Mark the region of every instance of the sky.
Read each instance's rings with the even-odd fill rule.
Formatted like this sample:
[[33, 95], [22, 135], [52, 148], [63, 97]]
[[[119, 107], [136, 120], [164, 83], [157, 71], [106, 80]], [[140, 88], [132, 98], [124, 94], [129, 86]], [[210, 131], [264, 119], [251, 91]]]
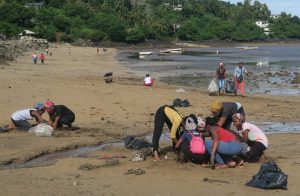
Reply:
[[[288, 14], [295, 15], [299, 17], [300, 17], [300, 0], [258, 0], [262, 3], [266, 3], [269, 9], [270, 11], [271, 9], [272, 14], [280, 14], [281, 12], [285, 12]], [[244, 0], [229, 0], [231, 3], [244, 2]], [[255, 0], [251, 1], [254, 2], [254, 1]]]

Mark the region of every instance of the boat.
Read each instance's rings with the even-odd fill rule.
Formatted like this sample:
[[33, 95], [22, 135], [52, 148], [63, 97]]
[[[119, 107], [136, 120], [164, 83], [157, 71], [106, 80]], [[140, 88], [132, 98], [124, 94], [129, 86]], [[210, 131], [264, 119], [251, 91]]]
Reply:
[[154, 53], [150, 51], [146, 51], [144, 52], [139, 52], [139, 58], [142, 59], [146, 57], [148, 55], [150, 55]]
[[175, 54], [181, 54], [183, 50], [182, 48], [176, 48], [174, 49], [169, 49], [163, 50], [159, 52], [160, 55]]
[[239, 49], [250, 50], [256, 50], [259, 48], [256, 46], [244, 46], [240, 47], [235, 47]]

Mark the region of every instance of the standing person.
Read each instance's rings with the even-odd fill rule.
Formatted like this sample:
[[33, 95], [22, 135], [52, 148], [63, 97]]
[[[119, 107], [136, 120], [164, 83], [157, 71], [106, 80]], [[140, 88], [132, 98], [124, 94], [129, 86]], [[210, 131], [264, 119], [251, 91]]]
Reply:
[[145, 78], [144, 79], [144, 85], [147, 86], [152, 86], [154, 81], [152, 77], [151, 78], [149, 74], [146, 74]]
[[250, 148], [250, 149], [247, 153], [242, 156], [243, 160], [247, 161], [248, 162], [258, 162], [267, 148], [268, 146], [268, 140], [266, 136], [263, 132], [263, 131], [253, 124], [246, 122], [245, 121], [244, 116], [241, 114], [237, 113], [233, 115], [233, 123], [236, 128], [242, 133], [244, 142], [246, 142]]
[[176, 143], [175, 148], [180, 150], [179, 151], [179, 161], [186, 162], [186, 161], [190, 161], [194, 163], [202, 163], [206, 160], [205, 147], [202, 135], [201, 134], [198, 130], [198, 125], [199, 123], [197, 118], [194, 114], [190, 114], [190, 115], [184, 118], [183, 120], [183, 124], [184, 132]]
[[45, 56], [42, 52], [40, 55], [41, 64], [44, 64], [45, 58]]
[[33, 108], [25, 109], [17, 111], [16, 112], [12, 114], [11, 119], [13, 125], [9, 128], [16, 128], [22, 130], [28, 130], [33, 126], [27, 121], [30, 120], [35, 119], [37, 123], [40, 123], [45, 121], [41, 116], [45, 111], [44, 103], [38, 102]]
[[154, 156], [154, 160], [160, 160], [160, 158], [158, 154], [159, 144], [159, 140], [162, 133], [165, 122], [170, 130], [170, 136], [172, 140], [174, 148], [176, 143], [179, 138], [180, 126], [182, 122], [182, 117], [183, 117], [174, 107], [170, 106], [161, 106], [156, 112], [155, 116], [155, 120], [154, 131], [152, 141]]
[[54, 105], [54, 103], [48, 100], [48, 101], [45, 102], [45, 106], [46, 110], [49, 115], [50, 119], [49, 120], [49, 125], [53, 127], [53, 129], [62, 128], [64, 124], [68, 126], [68, 128], [72, 128], [72, 124], [75, 120], [75, 115], [70, 109], [63, 105]]
[[34, 52], [32, 55], [32, 59], [34, 64], [37, 64], [37, 60], [38, 58], [36, 53]]
[[241, 104], [237, 102], [227, 102], [213, 101], [211, 105], [211, 111], [212, 113], [218, 120], [217, 124], [221, 127], [225, 129], [230, 130], [231, 125], [233, 120], [232, 118], [233, 114], [238, 113], [243, 114], [244, 117], [245, 115], [245, 113], [243, 108]]
[[[210, 133], [211, 137], [211, 140], [206, 140], [205, 142], [205, 146], [206, 150], [210, 155], [210, 161], [211, 165], [217, 167], [215, 168], [220, 168], [235, 167], [237, 162], [233, 161], [233, 157], [241, 154], [243, 147], [241, 142], [239, 141], [235, 135], [219, 126], [217, 123], [217, 118], [207, 117], [205, 121], [206, 121], [206, 130]], [[217, 165], [214, 165], [216, 161]]]
[[224, 68], [224, 64], [222, 61], [219, 65], [219, 66], [216, 71], [216, 78], [218, 79], [219, 93], [219, 94], [222, 93], [220, 94], [225, 94], [225, 75], [226, 69]]
[[244, 79], [245, 75], [249, 74], [248, 73], [246, 69], [243, 65], [244, 65], [244, 62], [242, 61], [240, 61], [238, 66], [234, 69], [234, 73], [235, 89], [235, 95], [237, 95], [238, 87], [240, 87], [240, 92], [243, 97], [244, 95]]
[[46, 54], [48, 57], [49, 50], [47, 47], [46, 49], [45, 52], [46, 50]]
[[97, 56], [99, 53], [99, 48], [97, 46], [96, 52], [97, 50]]

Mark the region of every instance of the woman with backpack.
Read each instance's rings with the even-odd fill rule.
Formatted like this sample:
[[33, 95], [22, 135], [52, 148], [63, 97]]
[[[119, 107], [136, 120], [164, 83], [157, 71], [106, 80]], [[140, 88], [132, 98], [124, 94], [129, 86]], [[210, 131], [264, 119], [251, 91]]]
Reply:
[[183, 121], [183, 127], [185, 131], [184, 132], [176, 143], [175, 148], [180, 150], [179, 151], [179, 155], [178, 160], [182, 162], [185, 162], [190, 161], [194, 163], [200, 164], [204, 162], [207, 158], [207, 154], [206, 156], [205, 151], [204, 139], [202, 135], [198, 130], [198, 121], [197, 117], [193, 114], [190, 114], [190, 115], [184, 118]]
[[158, 155], [159, 141], [160, 137], [162, 133], [165, 122], [170, 130], [170, 136], [172, 140], [174, 148], [176, 143], [179, 138], [179, 132], [180, 126], [182, 122], [183, 115], [178, 112], [173, 106], [161, 106], [156, 112], [155, 116], [155, 120], [154, 131], [152, 141], [153, 148], [154, 160], [156, 161], [160, 160], [159, 153]]
[[[211, 117], [207, 117], [206, 120], [206, 129], [211, 136], [211, 140], [206, 140], [205, 142], [205, 146], [206, 150], [210, 155], [210, 162], [211, 166], [218, 168], [236, 167], [236, 163], [233, 159], [233, 156], [236, 156], [241, 154], [243, 147], [242, 143], [241, 143], [235, 135], [221, 127], [217, 124], [217, 118]], [[215, 166], [215, 162], [217, 163]]]

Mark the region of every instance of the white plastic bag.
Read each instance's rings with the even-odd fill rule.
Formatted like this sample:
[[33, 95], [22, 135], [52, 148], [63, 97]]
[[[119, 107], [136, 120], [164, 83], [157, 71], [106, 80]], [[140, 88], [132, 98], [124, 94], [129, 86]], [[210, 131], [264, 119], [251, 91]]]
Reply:
[[42, 123], [38, 124], [38, 125], [31, 128], [29, 130], [30, 133], [34, 133], [37, 136], [51, 136], [53, 132], [54, 131], [52, 127], [44, 123]]
[[215, 79], [212, 79], [208, 87], [209, 93], [210, 95], [217, 94], [219, 90], [217, 83]]

